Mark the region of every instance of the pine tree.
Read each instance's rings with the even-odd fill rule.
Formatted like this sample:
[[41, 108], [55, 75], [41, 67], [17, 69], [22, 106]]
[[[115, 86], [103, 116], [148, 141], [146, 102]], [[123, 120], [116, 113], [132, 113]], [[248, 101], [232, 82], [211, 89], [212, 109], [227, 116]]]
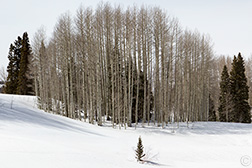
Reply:
[[14, 69], [14, 50], [15, 46], [14, 48], [13, 44], [11, 44], [9, 50], [9, 56], [8, 54], [9, 63], [7, 67], [8, 76], [7, 77], [6, 87], [4, 88], [4, 92], [8, 94], [13, 94], [15, 89], [13, 85], [14, 85], [15, 81], [14, 72], [15, 67]]
[[228, 122], [230, 117], [229, 115], [231, 107], [230, 90], [230, 83], [229, 74], [227, 68], [227, 66], [225, 65], [222, 72], [220, 86], [220, 96], [219, 98], [220, 104], [218, 109], [219, 113], [219, 120], [223, 122]]
[[18, 75], [20, 70], [20, 63], [21, 55], [22, 41], [21, 37], [18, 36], [17, 40], [14, 42], [14, 46], [12, 43], [10, 46], [8, 58], [9, 60], [9, 64], [7, 68], [8, 75], [5, 89], [5, 93], [12, 94], [17, 94], [18, 79]]
[[240, 53], [239, 53], [237, 59], [234, 55], [234, 57], [232, 65], [232, 69], [230, 73], [230, 90], [232, 101], [233, 106], [231, 114], [231, 121], [234, 122], [251, 123], [251, 120], [250, 107], [248, 103], [248, 97], [249, 99], [248, 90], [247, 79], [245, 75], [245, 70], [244, 61]]
[[18, 77], [20, 70], [21, 53], [22, 45], [22, 39], [19, 35], [17, 40], [16, 40], [14, 44], [15, 44], [14, 55], [15, 55], [14, 58], [14, 64], [15, 70], [14, 74], [15, 78], [15, 84], [14, 86], [15, 90], [14, 94], [17, 94], [18, 81]]
[[145, 155], [143, 151], [144, 148], [142, 144], [141, 135], [138, 140], [137, 149], [135, 150], [136, 154], [136, 157], [137, 161], [144, 161], [142, 159]]
[[[144, 74], [141, 70], [140, 72], [139, 83], [138, 104], [137, 117], [137, 122], [141, 122], [139, 121], [143, 119], [143, 115], [144, 97]], [[137, 77], [137, 73], [136, 71], [132, 74], [133, 76], [133, 81], [134, 79], [133, 87], [133, 91], [132, 108], [132, 123], [136, 123], [136, 116], [135, 118], [136, 112], [135, 114], [136, 109], [136, 105], [137, 87], [136, 81]], [[146, 118], [151, 117], [151, 115], [150, 111], [153, 110], [153, 94], [150, 90], [148, 94], [147, 92], [147, 96], [149, 96], [150, 102], [149, 107], [149, 111], [146, 112]], [[146, 82], [147, 83], [146, 85], [150, 84], [149, 83], [148, 79]], [[146, 105], [146, 109], [148, 109], [147, 103]], [[151, 95], [148, 95], [149, 94]]]
[[32, 93], [32, 82], [30, 77], [29, 64], [29, 58], [31, 55], [31, 48], [29, 42], [29, 40], [27, 32], [26, 31], [23, 35], [22, 44], [21, 52], [20, 69], [18, 76], [18, 82], [17, 93], [23, 95], [33, 94]]
[[213, 100], [210, 95], [209, 93], [209, 110], [208, 117], [208, 121], [216, 121], [216, 114]]

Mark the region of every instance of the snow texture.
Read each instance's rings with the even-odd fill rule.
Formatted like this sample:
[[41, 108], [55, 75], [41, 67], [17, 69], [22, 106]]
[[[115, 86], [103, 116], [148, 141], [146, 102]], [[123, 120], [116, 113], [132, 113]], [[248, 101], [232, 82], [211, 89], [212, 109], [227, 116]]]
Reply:
[[[151, 126], [139, 127], [135, 130], [134, 128], [120, 129], [114, 129], [108, 124], [101, 127], [44, 112], [36, 108], [36, 98], [32, 96], [21, 96], [0, 94], [0, 167], [7, 168], [94, 168], [139, 168], [143, 167], [147, 168], [152, 167], [183, 168], [237, 168], [246, 166], [252, 167], [251, 161], [252, 155], [252, 124], [246, 124], [225, 123], [211, 122], [203, 122], [191, 123], [188, 128], [185, 123], [180, 123], [179, 127], [175, 124], [170, 124], [163, 129], [158, 127]], [[143, 144], [146, 155], [145, 162], [142, 164], [137, 162], [135, 158], [135, 150], [139, 136], [142, 137]]]

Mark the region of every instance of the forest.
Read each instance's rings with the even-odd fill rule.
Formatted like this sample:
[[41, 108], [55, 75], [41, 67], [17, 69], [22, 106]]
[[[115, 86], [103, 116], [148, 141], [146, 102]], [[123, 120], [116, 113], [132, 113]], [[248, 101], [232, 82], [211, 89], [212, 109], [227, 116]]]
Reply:
[[[119, 6], [112, 7], [109, 3], [100, 3], [95, 10], [89, 7], [85, 8], [81, 6], [73, 18], [69, 13], [65, 13], [60, 16], [55, 26], [52, 36], [48, 39], [44, 27], [38, 29], [30, 46], [31, 50], [29, 56], [29, 77], [33, 82], [33, 90], [38, 99], [38, 106], [45, 111], [75, 119], [87, 121], [91, 123], [101, 125], [109, 121], [113, 126], [124, 127], [140, 124], [148, 124], [152, 123], [163, 127], [169, 123], [204, 121], [227, 121], [219, 106], [224, 99], [220, 98], [221, 90], [220, 85], [223, 68], [226, 65], [226, 71], [232, 72], [233, 58], [226, 56], [216, 56], [213, 47], [213, 43], [209, 35], [203, 34], [196, 30], [183, 29], [177, 18], [170, 16], [164, 11], [157, 7], [128, 7], [126, 10]], [[245, 68], [246, 77], [251, 80], [252, 74], [251, 64], [252, 59], [247, 59], [244, 64]], [[248, 95], [245, 101], [248, 105], [252, 106], [252, 100], [248, 99], [252, 93], [252, 81], [246, 79]], [[245, 122], [251, 122], [250, 118]], [[243, 122], [239, 120], [233, 122]]]

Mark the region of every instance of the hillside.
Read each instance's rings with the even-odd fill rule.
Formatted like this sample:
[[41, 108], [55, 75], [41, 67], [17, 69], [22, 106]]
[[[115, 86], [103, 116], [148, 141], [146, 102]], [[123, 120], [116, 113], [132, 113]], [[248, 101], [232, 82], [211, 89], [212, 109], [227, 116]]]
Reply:
[[[252, 157], [252, 124], [218, 123], [192, 123], [188, 129], [185, 124], [181, 123], [178, 130], [175, 125], [170, 125], [163, 129], [151, 126], [144, 128], [140, 127], [136, 129], [132, 128], [125, 130], [113, 129], [109, 125], [101, 127], [55, 115], [46, 113], [36, 108], [35, 97], [29, 96], [21, 96], [0, 94], [0, 166], [4, 168], [14, 168], [18, 167], [23, 168], [78, 168], [88, 167], [101, 168], [122, 168], [159, 167], [178, 168], [182, 167], [191, 168], [200, 168], [204, 167], [215, 168], [224, 168], [222, 167], [236, 168], [243, 167], [240, 162], [242, 158], [245, 165], [249, 162], [248, 158], [241, 157], [247, 155]], [[134, 152], [139, 135], [141, 135], [145, 149], [148, 154], [148, 163], [144, 164], [140, 164], [136, 162]]]

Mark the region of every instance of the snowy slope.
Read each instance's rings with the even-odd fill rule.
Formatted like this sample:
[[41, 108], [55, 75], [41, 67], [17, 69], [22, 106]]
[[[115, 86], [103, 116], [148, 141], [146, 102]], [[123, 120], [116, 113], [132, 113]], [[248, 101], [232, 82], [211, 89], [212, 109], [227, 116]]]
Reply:
[[[226, 168], [237, 168], [242, 167], [241, 160], [245, 165], [250, 163], [249, 157], [252, 157], [252, 124], [214, 123], [195, 123], [188, 128], [184, 124], [180, 124], [180, 128], [175, 130], [176, 125], [170, 125], [164, 129], [158, 128], [151, 126], [143, 128], [140, 127], [136, 129], [132, 128], [125, 130], [114, 129], [108, 126], [99, 127], [78, 121], [72, 120], [64, 117], [46, 113], [36, 108], [35, 101], [35, 97], [29, 96], [21, 96], [0, 94], [0, 167], [7, 168], [85, 168], [93, 167], [96, 168], [138, 168], [144, 167], [193, 168]], [[134, 149], [136, 146], [139, 135], [141, 135], [146, 152], [148, 156], [149, 163], [145, 164], [140, 164], [135, 161]], [[173, 128], [176, 133], [172, 133]]]

